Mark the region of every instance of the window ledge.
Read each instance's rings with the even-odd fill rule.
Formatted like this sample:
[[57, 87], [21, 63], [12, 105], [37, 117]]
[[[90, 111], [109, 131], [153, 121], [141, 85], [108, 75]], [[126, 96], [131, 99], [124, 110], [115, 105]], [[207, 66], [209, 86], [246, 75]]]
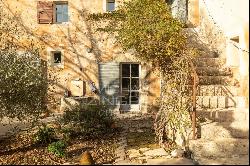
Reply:
[[63, 69], [64, 67], [65, 66], [61, 63], [62, 64], [55, 64], [55, 63], [50, 66], [54, 68], [59, 68]]
[[61, 25], [69, 25], [71, 23], [69, 22], [55, 22], [52, 24]]

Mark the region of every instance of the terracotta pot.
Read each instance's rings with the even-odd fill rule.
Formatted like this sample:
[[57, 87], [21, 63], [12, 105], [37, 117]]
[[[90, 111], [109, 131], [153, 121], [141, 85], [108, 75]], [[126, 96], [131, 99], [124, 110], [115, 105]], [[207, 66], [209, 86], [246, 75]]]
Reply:
[[79, 161], [80, 165], [94, 165], [94, 161], [91, 155], [88, 151], [85, 151], [82, 155], [80, 159], [80, 163]]

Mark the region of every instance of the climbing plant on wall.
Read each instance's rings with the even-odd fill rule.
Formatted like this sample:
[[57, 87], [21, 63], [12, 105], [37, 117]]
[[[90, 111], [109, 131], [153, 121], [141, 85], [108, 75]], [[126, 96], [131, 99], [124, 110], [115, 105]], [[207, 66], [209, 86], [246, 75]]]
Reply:
[[195, 49], [189, 46], [187, 41], [187, 37], [184, 30], [185, 25], [177, 19], [173, 18], [169, 7], [164, 0], [132, 0], [134, 1], [124, 2], [116, 11], [109, 13], [102, 13], [92, 14], [89, 16], [89, 20], [96, 24], [97, 30], [106, 32], [116, 36], [117, 42], [122, 46], [124, 50], [133, 50], [135, 56], [153, 66], [160, 71], [163, 82], [162, 87], [162, 95], [160, 107], [155, 120], [155, 131], [160, 144], [163, 144], [164, 140], [175, 140], [176, 133], [183, 135], [188, 132], [188, 130], [191, 126], [191, 122], [189, 114], [191, 107], [191, 92], [187, 85], [190, 84], [191, 76], [191, 72], [190, 63], [195, 55]]

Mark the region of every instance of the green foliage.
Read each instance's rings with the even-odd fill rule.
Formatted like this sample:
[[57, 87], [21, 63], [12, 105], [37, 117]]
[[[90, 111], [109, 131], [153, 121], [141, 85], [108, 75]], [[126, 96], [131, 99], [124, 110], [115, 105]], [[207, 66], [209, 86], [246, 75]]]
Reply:
[[58, 157], [63, 157], [65, 156], [65, 152], [66, 146], [65, 142], [61, 141], [56, 141], [58, 142], [54, 142], [50, 144], [49, 143], [48, 150], [48, 151], [54, 154]]
[[[0, 119], [4, 117], [14, 118], [18, 118], [20, 120], [26, 120], [31, 119], [32, 121], [37, 119], [40, 114], [46, 111], [46, 107], [45, 100], [47, 96], [47, 77], [44, 73], [44, 64], [40, 57], [39, 52], [40, 48], [38, 44], [34, 42], [34, 38], [27, 34], [23, 28], [18, 21], [18, 15], [10, 15], [8, 11], [1, 9], [0, 34], [0, 94]], [[27, 39], [26, 42], [19, 42], [19, 39], [25, 37]]]
[[72, 128], [63, 127], [63, 129], [62, 127], [59, 131], [61, 135], [62, 133], [62, 140], [67, 143], [68, 142], [70, 141], [74, 133]]
[[187, 141], [191, 132], [191, 118], [190, 114], [192, 110], [192, 88], [189, 86], [192, 85], [192, 79], [190, 61], [193, 58], [187, 55], [181, 58], [177, 58], [171, 65], [168, 72], [164, 73], [162, 79], [162, 94], [163, 98], [161, 100], [161, 106], [159, 111], [157, 114], [155, 121], [155, 130], [160, 144], [164, 143], [164, 141], [176, 141], [177, 135], [183, 139], [183, 141]]
[[117, 10], [111, 13], [99, 14], [91, 14], [88, 19], [100, 23], [107, 23], [105, 24], [96, 24], [98, 30], [108, 32], [114, 34], [124, 50], [134, 50], [134, 55], [143, 61], [151, 64], [155, 69], [159, 69], [161, 73], [162, 85], [161, 89], [162, 93], [162, 98], [160, 102], [160, 107], [155, 120], [155, 131], [160, 144], [164, 143], [164, 139], [174, 141], [177, 134], [187, 138], [188, 133], [191, 126], [191, 120], [189, 114], [191, 110], [191, 101], [192, 91], [186, 86], [191, 84], [191, 77], [192, 73], [191, 66], [192, 59], [196, 56], [196, 49], [189, 45], [187, 41], [188, 36], [185, 30], [184, 31], [185, 26], [182, 22], [172, 17], [171, 10], [165, 0], [135, 0], [126, 2]]
[[55, 130], [53, 128], [46, 126], [48, 125], [43, 124], [43, 126], [39, 128], [38, 132], [34, 135], [34, 141], [37, 143], [46, 144], [50, 143], [55, 140]]
[[26, 119], [30, 116], [37, 116], [46, 111], [45, 99], [47, 92], [47, 83], [45, 75], [43, 74], [43, 70], [39, 56], [36, 52], [31, 54], [26, 53], [19, 55], [15, 52], [5, 51], [0, 51], [0, 83], [1, 87], [0, 92], [0, 108], [1, 112], [0, 117], [1, 118], [5, 116], [12, 118], [16, 117], [22, 120]]
[[98, 134], [106, 132], [110, 129], [111, 125], [113, 122], [113, 115], [106, 105], [84, 105], [83, 107], [77, 106], [72, 110], [66, 110], [63, 116], [62, 120], [63, 124], [69, 126], [70, 130], [74, 130], [80, 132], [84, 134], [89, 134], [93, 135], [94, 134]]
[[166, 152], [170, 153], [174, 150], [178, 148], [177, 144], [173, 141], [170, 140], [164, 144], [164, 148], [166, 151]]
[[122, 46], [124, 50], [132, 49], [136, 51], [135, 56], [145, 61], [150, 62], [157, 67], [161, 67], [162, 70], [166, 70], [172, 58], [178, 57], [182, 56], [184, 51], [186, 48], [186, 37], [182, 30], [184, 26], [179, 20], [173, 18], [171, 14], [170, 8], [164, 0], [135, 0], [126, 2], [117, 10], [109, 14], [108, 13], [102, 14], [94, 14], [90, 15], [89, 19], [101, 22], [107, 21], [108, 22], [107, 26], [100, 25], [98, 29], [101, 30], [110, 32], [116, 35], [118, 41]]

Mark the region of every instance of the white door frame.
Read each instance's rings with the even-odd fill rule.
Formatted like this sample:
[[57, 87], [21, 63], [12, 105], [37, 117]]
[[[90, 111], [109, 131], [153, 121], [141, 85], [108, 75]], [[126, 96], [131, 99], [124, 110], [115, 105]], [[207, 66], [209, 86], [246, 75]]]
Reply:
[[[120, 110], [123, 111], [136, 112], [140, 111], [141, 105], [140, 107], [141, 103], [141, 64], [137, 62], [121, 62], [120, 65], [120, 75], [119, 73], [120, 77]], [[133, 91], [138, 92], [139, 94], [138, 104], [131, 104], [131, 96], [130, 98], [129, 96], [129, 101], [130, 103], [128, 104], [122, 104], [122, 77], [123, 79], [122, 74], [122, 65], [125, 64], [129, 64], [130, 66], [130, 87], [128, 91], [129, 91], [129, 94], [131, 94], [131, 78], [132, 78], [131, 75], [131, 64], [138, 64], [139, 66], [139, 77], [138, 75], [139, 83], [139, 90], [132, 90]]]

